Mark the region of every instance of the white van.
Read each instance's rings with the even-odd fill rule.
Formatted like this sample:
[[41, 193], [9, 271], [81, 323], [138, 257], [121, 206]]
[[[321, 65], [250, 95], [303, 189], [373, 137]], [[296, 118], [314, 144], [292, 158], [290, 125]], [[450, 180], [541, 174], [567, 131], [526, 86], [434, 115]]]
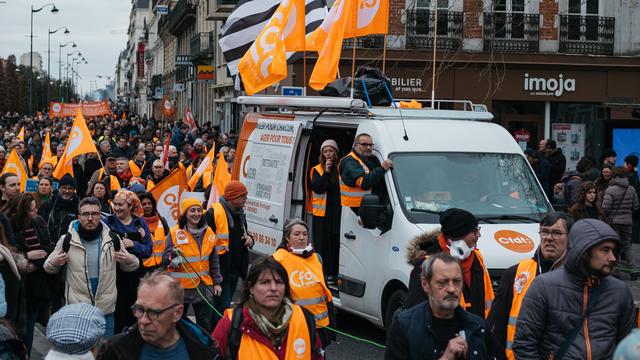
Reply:
[[341, 158], [350, 151], [356, 134], [369, 133], [375, 142], [374, 155], [381, 161], [387, 158], [393, 160], [393, 169], [385, 174], [385, 194], [367, 195], [363, 200], [359, 218], [348, 207], [342, 210], [338, 287], [334, 302], [339, 308], [367, 319], [379, 326], [389, 326], [393, 314], [403, 306], [411, 269], [405, 260], [406, 247], [415, 236], [439, 227], [439, 213], [451, 207], [466, 209], [478, 217], [482, 229], [478, 246], [492, 275], [497, 276], [504, 269], [533, 254], [539, 242], [538, 223], [552, 208], [523, 153], [511, 135], [502, 127], [491, 122], [493, 117], [484, 106], [476, 106], [468, 102], [448, 102], [449, 106], [460, 110], [368, 108], [363, 101], [343, 98], [251, 96], [237, 98], [248, 109], [239, 138], [232, 176], [247, 185], [249, 196], [246, 207], [248, 227], [256, 241], [254, 252], [263, 255], [272, 255], [282, 238], [282, 227], [286, 218], [294, 217], [312, 219], [308, 212], [306, 185], [310, 168], [316, 165], [321, 142], [329, 138], [338, 141]]

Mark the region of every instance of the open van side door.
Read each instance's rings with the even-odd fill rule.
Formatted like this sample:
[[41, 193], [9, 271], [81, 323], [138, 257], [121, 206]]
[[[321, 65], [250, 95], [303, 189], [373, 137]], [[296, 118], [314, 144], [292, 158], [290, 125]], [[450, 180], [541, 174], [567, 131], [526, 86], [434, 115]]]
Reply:
[[280, 117], [275, 118], [258, 114], [249, 114], [246, 119], [240, 136], [242, 141], [241, 147], [240, 163], [234, 165], [234, 174], [248, 188], [248, 197], [245, 208], [249, 233], [255, 238], [255, 244], [253, 250], [264, 255], [271, 255], [281, 241], [283, 224], [290, 211], [291, 197], [296, 154], [302, 128], [302, 124], [293, 117]]

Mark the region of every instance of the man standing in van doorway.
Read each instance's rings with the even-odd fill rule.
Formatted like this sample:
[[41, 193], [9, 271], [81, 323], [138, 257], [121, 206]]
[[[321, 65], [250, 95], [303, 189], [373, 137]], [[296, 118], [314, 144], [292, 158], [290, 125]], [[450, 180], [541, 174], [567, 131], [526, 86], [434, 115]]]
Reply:
[[386, 159], [380, 164], [375, 156], [373, 156], [373, 139], [369, 134], [361, 133], [355, 137], [352, 151], [340, 161], [339, 165], [341, 205], [349, 207], [357, 214], [364, 195], [374, 193], [381, 194], [384, 183], [384, 173], [393, 167], [392, 160]]
[[505, 347], [507, 359], [516, 359], [511, 349], [514, 340], [516, 325], [524, 297], [531, 284], [537, 276], [556, 269], [563, 265], [566, 256], [572, 219], [563, 213], [550, 213], [541, 220], [539, 229], [540, 237], [540, 244], [533, 257], [521, 261], [517, 264], [505, 270], [502, 276], [487, 322], [487, 327]]
[[476, 246], [481, 234], [477, 219], [468, 211], [456, 208], [452, 208], [447, 210], [440, 215], [440, 221], [441, 227], [440, 231], [435, 231], [418, 236], [412, 241], [408, 249], [407, 258], [414, 267], [410, 276], [409, 291], [405, 303], [406, 309], [426, 300], [419, 278], [421, 266], [424, 260], [435, 253], [444, 252], [448, 253], [459, 261], [463, 271], [463, 289], [460, 299], [460, 305], [465, 310], [486, 319], [488, 315], [494, 296], [492, 284], [482, 256]]

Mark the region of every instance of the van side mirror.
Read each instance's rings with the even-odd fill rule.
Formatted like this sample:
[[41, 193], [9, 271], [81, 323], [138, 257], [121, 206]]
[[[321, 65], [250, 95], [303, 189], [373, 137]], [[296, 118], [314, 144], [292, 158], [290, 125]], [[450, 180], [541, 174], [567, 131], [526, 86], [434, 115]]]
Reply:
[[369, 229], [373, 229], [377, 227], [380, 223], [381, 216], [384, 212], [386, 208], [382, 203], [381, 205], [379, 196], [374, 194], [367, 194], [363, 196], [359, 210], [359, 215], [362, 221], [364, 228]]

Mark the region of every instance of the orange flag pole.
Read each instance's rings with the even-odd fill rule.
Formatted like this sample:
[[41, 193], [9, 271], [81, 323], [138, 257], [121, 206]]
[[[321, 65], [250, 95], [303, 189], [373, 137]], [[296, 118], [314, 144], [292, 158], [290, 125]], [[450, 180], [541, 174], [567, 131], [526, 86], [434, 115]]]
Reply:
[[387, 42], [387, 34], [384, 34], [383, 53], [383, 58], [382, 71], [383, 75], [385, 75], [386, 63]]

